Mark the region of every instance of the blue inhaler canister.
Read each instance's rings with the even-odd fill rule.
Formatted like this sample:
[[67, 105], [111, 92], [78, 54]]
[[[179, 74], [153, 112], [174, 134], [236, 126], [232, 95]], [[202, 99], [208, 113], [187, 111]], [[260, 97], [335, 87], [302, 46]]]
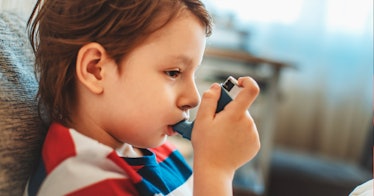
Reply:
[[[240, 90], [240, 88], [237, 81], [234, 77], [230, 76], [224, 82], [220, 84], [221, 86], [221, 92], [219, 100], [218, 100], [216, 112], [217, 113], [223, 110], [226, 105], [236, 97]], [[191, 136], [193, 127], [194, 125], [194, 121], [190, 122], [186, 120], [183, 120], [178, 123], [172, 126], [174, 130], [180, 134], [185, 138], [189, 140], [191, 140]]]

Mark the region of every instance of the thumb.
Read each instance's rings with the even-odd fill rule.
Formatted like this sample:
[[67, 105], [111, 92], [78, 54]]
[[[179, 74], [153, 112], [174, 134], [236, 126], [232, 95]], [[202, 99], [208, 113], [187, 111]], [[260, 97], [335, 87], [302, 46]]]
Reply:
[[221, 88], [219, 84], [218, 83], [214, 83], [208, 90], [203, 93], [199, 109], [196, 116], [196, 119], [209, 118], [213, 119], [215, 115], [217, 106], [217, 104], [220, 94]]

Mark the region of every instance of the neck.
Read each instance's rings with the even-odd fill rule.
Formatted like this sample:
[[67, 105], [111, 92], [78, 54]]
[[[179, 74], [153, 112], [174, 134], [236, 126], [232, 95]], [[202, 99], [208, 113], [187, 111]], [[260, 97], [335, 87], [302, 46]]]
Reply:
[[124, 144], [111, 135], [98, 124], [96, 120], [92, 119], [89, 115], [84, 115], [84, 117], [78, 113], [76, 112], [72, 117], [72, 123], [68, 124], [69, 127], [75, 129], [76, 131], [101, 143], [111, 147], [114, 149], [117, 149], [119, 148]]

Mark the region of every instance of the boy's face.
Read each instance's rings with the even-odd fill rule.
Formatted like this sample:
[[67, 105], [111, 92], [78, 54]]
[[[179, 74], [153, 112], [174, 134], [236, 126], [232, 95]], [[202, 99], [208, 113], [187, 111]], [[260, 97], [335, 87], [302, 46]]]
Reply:
[[198, 66], [202, 60], [206, 39], [205, 29], [196, 17], [185, 11], [174, 20], [170, 22], [164, 27], [150, 36], [146, 41], [130, 53], [118, 66], [119, 68], [112, 72], [109, 80], [106, 81], [104, 92], [105, 105], [102, 107], [101, 120], [104, 130], [110, 134], [113, 138], [121, 142], [128, 143], [140, 148], [154, 147], [163, 143], [168, 135], [173, 135], [172, 125], [186, 118], [189, 109], [198, 106], [200, 98], [194, 80], [194, 74]]

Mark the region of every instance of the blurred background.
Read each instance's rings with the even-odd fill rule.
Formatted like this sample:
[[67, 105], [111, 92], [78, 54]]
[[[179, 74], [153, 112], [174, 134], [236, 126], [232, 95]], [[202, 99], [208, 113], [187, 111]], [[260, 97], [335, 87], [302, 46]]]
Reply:
[[[216, 26], [213, 36], [209, 38], [204, 66], [211, 67], [205, 74], [202, 69], [199, 75], [205, 79], [216, 76], [217, 81], [228, 75], [249, 75], [258, 80], [262, 90], [261, 95], [250, 110], [257, 122], [262, 143], [262, 148], [256, 159], [241, 170], [244, 175], [238, 174], [235, 182], [237, 187], [252, 190], [259, 195], [348, 195], [355, 186], [372, 178], [373, 140], [373, 0], [264, 0], [260, 1], [248, 0], [204, 0], [214, 18]], [[253, 168], [257, 173], [248, 180], [253, 173], [247, 168]], [[218, 64], [226, 69], [215, 70]], [[238, 192], [238, 194], [251, 194], [248, 192]], [[235, 69], [236, 66], [243, 69]]]
[[[198, 89], [202, 92], [213, 82], [221, 82], [229, 75], [237, 76], [249, 75], [257, 80], [261, 88], [261, 94], [250, 110], [257, 123], [262, 144], [260, 152], [253, 160], [238, 171], [234, 179], [235, 195], [347, 195], [358, 185], [373, 178], [373, 36], [373, 0], [264, 0], [260, 1], [248, 0], [203, 0], [214, 19], [215, 25], [213, 35], [208, 39], [205, 57], [197, 76]], [[27, 19], [35, 0], [0, 0], [0, 10], [10, 10], [21, 13]], [[172, 138], [181, 149], [184, 155], [193, 162], [190, 143], [182, 139]]]

